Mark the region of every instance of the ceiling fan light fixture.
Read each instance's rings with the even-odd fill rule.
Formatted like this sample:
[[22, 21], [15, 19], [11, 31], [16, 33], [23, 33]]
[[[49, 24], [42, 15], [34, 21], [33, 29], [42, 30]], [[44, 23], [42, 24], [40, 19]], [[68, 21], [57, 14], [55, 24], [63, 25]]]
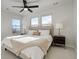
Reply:
[[25, 8], [24, 10], [27, 11], [29, 9]]
[[32, 13], [33, 11], [32, 12], [31, 8], [36, 8], [40, 6], [36, 5], [30, 6], [27, 5], [27, 1], [25, 0], [23, 0], [23, 6], [14, 6], [12, 7], [23, 8], [19, 11], [21, 12], [25, 11], [23, 10], [28, 11]]

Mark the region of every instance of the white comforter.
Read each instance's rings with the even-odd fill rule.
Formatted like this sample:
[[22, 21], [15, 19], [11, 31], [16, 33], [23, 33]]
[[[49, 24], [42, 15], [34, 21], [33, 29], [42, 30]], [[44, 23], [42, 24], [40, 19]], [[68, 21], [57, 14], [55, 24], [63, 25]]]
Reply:
[[[52, 37], [50, 35], [46, 35], [46, 36], [28, 36], [28, 35], [24, 35], [24, 36], [12, 36], [12, 37], [8, 37], [3, 40], [3, 44], [8, 45], [8, 47], [12, 48], [14, 50], [14, 53], [16, 53], [16, 50], [14, 48], [11, 41], [13, 40], [13, 41], [16, 41], [16, 44], [17, 42], [20, 42], [20, 43], [27, 43], [32, 41], [35, 41], [35, 40], [44, 40], [45, 39], [49, 41], [48, 45], [47, 46], [48, 49], [52, 41]], [[36, 47], [36, 46], [35, 47], [33, 46], [33, 47], [29, 47], [21, 50], [20, 55], [23, 58], [25, 57], [25, 59], [27, 58], [25, 56], [30, 56], [31, 59], [35, 59], [37, 57], [33, 55], [37, 55], [37, 54], [35, 54], [35, 51], [37, 53], [36, 51], [38, 51], [39, 54], [38, 54], [40, 56], [38, 58], [41, 59], [41, 56], [44, 55], [43, 51], [39, 47]], [[9, 49], [11, 51], [11, 49]], [[27, 54], [26, 52], [28, 52]], [[32, 51], [32, 50], [34, 50]], [[24, 55], [26, 55], [24, 56]], [[40, 39], [39, 38], [40, 38]], [[12, 51], [13, 52], [13, 51]]]

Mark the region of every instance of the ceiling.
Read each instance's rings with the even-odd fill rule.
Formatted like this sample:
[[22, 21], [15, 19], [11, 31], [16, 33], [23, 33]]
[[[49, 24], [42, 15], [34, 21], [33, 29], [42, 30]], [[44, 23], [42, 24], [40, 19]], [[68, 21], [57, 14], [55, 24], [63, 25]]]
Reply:
[[[35, 12], [48, 9], [51, 7], [54, 8], [52, 7], [57, 7], [57, 5], [62, 5], [69, 2], [70, 1], [72, 0], [27, 0], [29, 6], [30, 5], [39, 5], [39, 8], [37, 8], [31, 9]], [[31, 12], [27, 11], [23, 11], [22, 13], [18, 12], [22, 9], [20, 8], [14, 8], [10, 6], [23, 6], [23, 1], [21, 0], [2, 0], [1, 3], [1, 10], [6, 11], [7, 11], [19, 14], [24, 15]]]

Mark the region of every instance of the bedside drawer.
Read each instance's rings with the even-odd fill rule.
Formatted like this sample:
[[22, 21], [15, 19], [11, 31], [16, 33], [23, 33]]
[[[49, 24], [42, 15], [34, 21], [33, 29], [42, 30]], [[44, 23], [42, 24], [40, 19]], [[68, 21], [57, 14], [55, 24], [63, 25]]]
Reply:
[[66, 41], [62, 41], [58, 40], [60, 41], [55, 40], [54, 43], [64, 44], [65, 42]]
[[57, 39], [61, 39], [62, 40], [66, 38], [64, 37], [58, 37], [56, 36], [52, 38]]
[[54, 36], [53, 39], [53, 44], [57, 45], [55, 44], [59, 45], [58, 44], [60, 45], [64, 45], [65, 47], [65, 36]]

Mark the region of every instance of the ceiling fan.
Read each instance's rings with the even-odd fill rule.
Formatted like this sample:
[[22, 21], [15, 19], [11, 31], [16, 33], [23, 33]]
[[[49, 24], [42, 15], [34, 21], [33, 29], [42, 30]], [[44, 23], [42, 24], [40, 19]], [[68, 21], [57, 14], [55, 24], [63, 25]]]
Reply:
[[24, 11], [24, 9], [26, 9], [30, 12], [34, 12], [29, 8], [38, 8], [39, 6], [38, 5], [30, 6], [27, 5], [27, 1], [25, 0], [24, 0], [23, 1], [24, 6], [13, 6], [11, 7], [23, 8], [20, 12]]

